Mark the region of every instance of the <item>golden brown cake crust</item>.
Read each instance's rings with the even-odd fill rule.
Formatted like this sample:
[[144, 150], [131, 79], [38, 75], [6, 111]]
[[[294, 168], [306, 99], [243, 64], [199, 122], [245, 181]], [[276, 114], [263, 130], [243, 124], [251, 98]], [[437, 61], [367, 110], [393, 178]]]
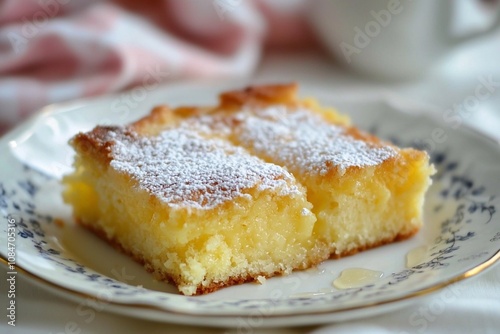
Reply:
[[94, 159], [107, 166], [112, 159], [112, 146], [114, 145], [115, 139], [108, 137], [109, 132], [115, 131], [123, 133], [123, 135], [133, 137], [134, 135], [129, 129], [111, 126], [97, 126], [91, 132], [77, 134], [70, 142], [71, 145], [77, 148], [82, 153], [91, 155]]
[[219, 100], [219, 108], [226, 109], [230, 109], [244, 105], [255, 104], [261, 105], [280, 104], [294, 104], [296, 101], [296, 94], [299, 86], [295, 83], [290, 83], [288, 84], [265, 85], [259, 86], [250, 86], [242, 90], [237, 90], [221, 93]]

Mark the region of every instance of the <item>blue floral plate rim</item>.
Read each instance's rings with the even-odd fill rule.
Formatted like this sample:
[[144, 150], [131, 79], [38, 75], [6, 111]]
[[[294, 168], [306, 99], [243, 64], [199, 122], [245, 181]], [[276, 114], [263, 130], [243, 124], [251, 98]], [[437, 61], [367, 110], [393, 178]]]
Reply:
[[[331, 297], [335, 294], [326, 296], [313, 296], [301, 298], [265, 299], [238, 299], [206, 300], [196, 297], [172, 296], [168, 293], [155, 291], [151, 292], [157, 300], [153, 303], [137, 297], [145, 294], [141, 288], [136, 297], [129, 299], [106, 300], [106, 305], [111, 308], [116, 307], [118, 312], [128, 312], [119, 309], [124, 308], [138, 308], [143, 310], [139, 316], [158, 320], [160, 314], [167, 313], [171, 315], [166, 321], [187, 323], [185, 319], [176, 321], [175, 316], [183, 315], [189, 318], [193, 316], [206, 318], [207, 323], [213, 321], [208, 319], [220, 319], [225, 318], [226, 323], [233, 323], [237, 317], [248, 316], [253, 310], [263, 310], [260, 315], [268, 325], [283, 323], [283, 321], [290, 325], [295, 323], [300, 324], [321, 322], [321, 317], [327, 317], [329, 321], [350, 318], [349, 314], [353, 317], [371, 315], [393, 309], [401, 303], [407, 302], [440, 290], [449, 285], [475, 275], [490, 267], [500, 259], [500, 246], [495, 249], [478, 257], [478, 261], [470, 268], [464, 267], [462, 271], [427, 287], [423, 287], [412, 291], [404, 291], [402, 295], [394, 295], [387, 299], [370, 299], [370, 291], [366, 293], [368, 299], [365, 303], [352, 305], [348, 304], [340, 308], [332, 309], [331, 303], [336, 300], [341, 300], [346, 297]], [[7, 150], [11, 156], [11, 161], [19, 161], [19, 156], [11, 154], [18, 144], [23, 145], [29, 136], [41, 126], [48, 124], [47, 121], [63, 115], [70, 114], [96, 105], [79, 102], [50, 106], [44, 112], [28, 121], [20, 127], [0, 139], [0, 150]], [[40, 276], [37, 268], [28, 268], [19, 263], [17, 268], [26, 275], [41, 284], [49, 286], [83, 298], [96, 298], [96, 294], [88, 293], [58, 283]], [[340, 103], [350, 103], [355, 107], [368, 104], [376, 105], [375, 109], [382, 108], [396, 112], [397, 117], [413, 117], [413, 113], [405, 114], [393, 106], [392, 100], [388, 101], [386, 97], [377, 101], [354, 102], [350, 101]], [[464, 133], [473, 133], [482, 141], [497, 144], [497, 141], [464, 125], [460, 130], [448, 130], [459, 136]], [[495, 203], [495, 209], [497, 199], [494, 198], [484, 204], [485, 209], [478, 204], [476, 208], [472, 205], [462, 209], [470, 215], [487, 212], [488, 203]], [[22, 163], [27, 174], [41, 174], [34, 178], [44, 178], [44, 173], [34, 166], [26, 166], [24, 157]], [[39, 243], [38, 251], [49, 257], [55, 257], [59, 255], [56, 250], [47, 247]], [[27, 222], [27, 231], [31, 232], [34, 239], [37, 226], [45, 227], [44, 223], [34, 224]], [[475, 239], [474, 230], [459, 236], [465, 245], [469, 239]], [[18, 190], [30, 194], [30, 182], [18, 183]], [[97, 103], [103, 106], [109, 106], [116, 98], [100, 99]], [[407, 274], [405, 270], [398, 272], [393, 272], [393, 278], [396, 282]], [[449, 161], [445, 158], [446, 168], [458, 169], [455, 161]], [[437, 126], [442, 127], [435, 117], [429, 116], [423, 116], [429, 121]], [[2, 263], [7, 264], [8, 257], [2, 249], [0, 254]], [[490, 240], [500, 239], [500, 227], [497, 232]], [[371, 130], [378, 131], [379, 124], [372, 124]], [[103, 286], [109, 287], [117, 281], [113, 279]], [[172, 301], [162, 300], [160, 295], [167, 295]], [[458, 180], [457, 182], [467, 187], [467, 180]], [[271, 306], [277, 308], [272, 312], [263, 312]], [[495, 221], [498, 226], [497, 214], [496, 210], [490, 218], [495, 217]], [[4, 208], [2, 212], [4, 216], [8, 218], [9, 212]], [[470, 191], [479, 192], [482, 186], [478, 186]], [[434, 158], [438, 157], [443, 152], [434, 152]], [[174, 304], [180, 301], [184, 303], [183, 307]], [[482, 193], [475, 193], [471, 196], [481, 197]], [[72, 274], [80, 275], [78, 269]], [[388, 137], [383, 132], [387, 131], [382, 129], [382, 136]], [[60, 126], [59, 131], [64, 132], [64, 128]], [[56, 137], [55, 141], [60, 142], [60, 138]], [[0, 183], [4, 181], [0, 175]], [[57, 173], [64, 171], [63, 167]], [[136, 287], [130, 287], [134, 292]], [[47, 178], [54, 178], [54, 174]], [[402, 105], [400, 100], [397, 105]], [[497, 147], [497, 154], [500, 152]], [[10, 206], [9, 211], [14, 207]], [[54, 254], [50, 254], [52, 249]], [[118, 281], [118, 286], [122, 283]], [[442, 192], [439, 196], [443, 196]]]

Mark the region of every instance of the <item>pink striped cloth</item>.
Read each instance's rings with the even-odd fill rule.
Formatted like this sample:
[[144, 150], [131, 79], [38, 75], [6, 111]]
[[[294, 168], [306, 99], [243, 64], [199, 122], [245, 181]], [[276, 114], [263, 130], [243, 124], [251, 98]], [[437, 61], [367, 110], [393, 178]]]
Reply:
[[305, 0], [284, 1], [268, 0], [169, 0], [157, 1], [45, 0], [0, 0], [0, 134], [44, 105], [65, 100], [119, 91], [138, 85], [150, 85], [179, 78], [202, 77], [238, 76], [250, 74], [255, 68], [265, 46], [291, 47], [304, 45], [312, 40], [304, 15]]

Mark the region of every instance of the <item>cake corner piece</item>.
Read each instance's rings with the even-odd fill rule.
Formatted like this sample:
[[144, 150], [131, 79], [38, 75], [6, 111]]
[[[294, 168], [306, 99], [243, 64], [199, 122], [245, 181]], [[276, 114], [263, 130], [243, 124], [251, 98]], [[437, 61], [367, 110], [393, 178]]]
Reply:
[[166, 130], [155, 136], [146, 136], [147, 129], [143, 127], [141, 135], [131, 128], [96, 127], [93, 131], [75, 136], [71, 142], [77, 153], [74, 172], [64, 178], [64, 200], [73, 207], [73, 214], [79, 223], [140, 262], [159, 279], [172, 281], [184, 295], [192, 295], [208, 293], [224, 287], [279, 274], [288, 274], [295, 269], [305, 269], [320, 262], [328, 257], [328, 253], [319, 241], [311, 238], [316, 218], [311, 212], [312, 206], [306, 199], [305, 189], [283, 168], [263, 161], [244, 150], [220, 139], [205, 138], [194, 131], [178, 128]]

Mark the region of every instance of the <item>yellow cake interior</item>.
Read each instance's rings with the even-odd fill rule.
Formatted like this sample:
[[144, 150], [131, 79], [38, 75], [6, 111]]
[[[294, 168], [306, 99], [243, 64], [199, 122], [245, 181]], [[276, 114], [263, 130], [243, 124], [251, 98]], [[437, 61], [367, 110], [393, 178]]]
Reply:
[[330, 182], [326, 182], [324, 177], [306, 176], [299, 179], [308, 187], [308, 198], [314, 205], [313, 211], [318, 219], [314, 232], [316, 236], [327, 236], [332, 257], [347, 255], [394, 241], [405, 239], [415, 234], [421, 227], [423, 223], [422, 215], [423, 195], [429, 184], [429, 174], [433, 173], [428, 164], [427, 158], [401, 168], [399, 164], [406, 165], [405, 161], [389, 161], [382, 166], [354, 169], [341, 176], [331, 175]]
[[[272, 109], [271, 116], [262, 114], [262, 107], [246, 107], [242, 105], [242, 110], [232, 114], [238, 121], [238, 125], [234, 126], [229, 137], [235, 144], [245, 147], [252, 153], [269, 162], [282, 166], [291, 172], [307, 189], [308, 199], [313, 205], [313, 210], [318, 220], [313, 232], [316, 238], [326, 238], [329, 244], [332, 257], [347, 255], [390, 242], [407, 238], [415, 234], [423, 224], [422, 212], [424, 195], [431, 183], [430, 175], [435, 172], [426, 153], [412, 149], [401, 149], [372, 136], [365, 134], [354, 128], [325, 119], [322, 114], [303, 106], [273, 106], [265, 108], [285, 110], [275, 113]], [[333, 159], [329, 160], [328, 152], [335, 150], [337, 146], [342, 146], [342, 151], [338, 153], [342, 162], [332, 163]], [[304, 124], [317, 115], [326, 125], [317, 125], [313, 122], [309, 128]], [[305, 108], [308, 119], [292, 119]], [[342, 130], [342, 134], [325, 134], [332, 127]], [[336, 144], [345, 138], [345, 144]], [[371, 159], [380, 159], [372, 164]], [[362, 155], [368, 156], [363, 162]]]

